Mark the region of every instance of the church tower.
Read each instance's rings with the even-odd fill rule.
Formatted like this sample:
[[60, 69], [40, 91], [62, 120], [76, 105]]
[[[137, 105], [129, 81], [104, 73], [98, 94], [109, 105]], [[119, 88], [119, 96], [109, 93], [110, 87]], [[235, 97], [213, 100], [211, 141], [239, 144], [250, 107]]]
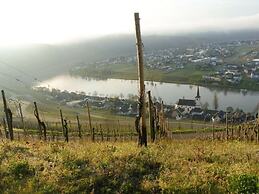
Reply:
[[199, 86], [197, 86], [197, 93], [195, 98], [198, 102], [199, 101], [201, 97], [200, 94], [199, 90]]

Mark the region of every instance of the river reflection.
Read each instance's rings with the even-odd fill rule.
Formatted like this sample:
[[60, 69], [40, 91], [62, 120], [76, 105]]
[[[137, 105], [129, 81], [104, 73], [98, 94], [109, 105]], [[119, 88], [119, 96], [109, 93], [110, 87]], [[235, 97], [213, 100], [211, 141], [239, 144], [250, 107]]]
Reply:
[[[41, 86], [54, 88], [62, 90], [72, 91], [77, 92], [84, 92], [89, 95], [96, 95], [113, 97], [116, 96], [127, 98], [130, 96], [138, 94], [138, 81], [134, 80], [111, 79], [103, 80], [98, 80], [90, 78], [86, 79], [83, 79], [79, 77], [73, 77], [69, 75], [60, 75], [44, 81], [36, 86]], [[209, 104], [209, 108], [213, 108], [214, 95], [216, 94], [218, 99], [219, 109], [225, 110], [227, 106], [231, 106], [235, 109], [236, 108], [240, 108], [246, 111], [251, 112], [255, 111], [256, 107], [259, 102], [259, 92], [251, 91], [244, 91], [240, 92], [239, 90], [214, 88], [200, 87], [200, 91], [201, 101], [203, 104], [207, 102]], [[173, 104], [177, 102], [179, 98], [193, 99], [196, 95], [197, 86], [191, 85], [179, 84], [156, 82], [145, 82], [146, 90], [151, 90], [153, 96], [157, 98], [162, 98], [166, 104]]]

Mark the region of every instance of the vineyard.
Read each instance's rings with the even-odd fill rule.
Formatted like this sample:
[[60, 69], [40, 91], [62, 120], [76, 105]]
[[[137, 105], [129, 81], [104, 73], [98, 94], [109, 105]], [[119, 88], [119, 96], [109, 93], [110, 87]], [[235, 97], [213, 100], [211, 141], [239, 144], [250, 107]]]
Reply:
[[[144, 79], [143, 52], [139, 20], [139, 14], [135, 12], [137, 58], [139, 82], [139, 95], [136, 101], [137, 113], [132, 116], [118, 116], [106, 114], [102, 116], [96, 114], [96, 110], [91, 108], [91, 103], [87, 100], [85, 104], [79, 106], [75, 111], [65, 103], [50, 101], [44, 104], [39, 99], [30, 101], [23, 104], [5, 96], [5, 91], [1, 90], [3, 103], [2, 109], [4, 114], [0, 124], [0, 193], [130, 193], [216, 193], [259, 193], [259, 165], [259, 119], [248, 120], [247, 116], [245, 122], [236, 122], [228, 110], [224, 119], [220, 122], [190, 120], [176, 120], [166, 117], [164, 110], [165, 105], [162, 100], [154, 103], [150, 91], [145, 91]], [[200, 97], [198, 92], [196, 97]]]
[[135, 142], [130, 141], [124, 142], [107, 142], [101, 143], [79, 140], [68, 143], [60, 142], [47, 142], [35, 140], [29, 141], [2, 141], [0, 144], [0, 160], [1, 164], [0, 169], [0, 192], [3, 193], [231, 193], [257, 193], [257, 188], [259, 171], [258, 166], [259, 157], [258, 153], [259, 145], [251, 142], [231, 141], [191, 140], [183, 140], [179, 141], [175, 140], [169, 141], [164, 140], [148, 146], [148, 148], [142, 147], [137, 147]]

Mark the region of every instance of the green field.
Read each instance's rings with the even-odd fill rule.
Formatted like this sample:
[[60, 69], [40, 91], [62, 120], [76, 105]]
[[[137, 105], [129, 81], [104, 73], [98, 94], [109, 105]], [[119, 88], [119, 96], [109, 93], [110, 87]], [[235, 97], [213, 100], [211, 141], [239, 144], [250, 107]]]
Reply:
[[[136, 65], [128, 64], [109, 64], [96, 68], [94, 66], [88, 67], [83, 70], [73, 70], [71, 73], [75, 75], [79, 75], [83, 77], [91, 77], [93, 76], [97, 78], [105, 79], [110, 78], [127, 79], [131, 79], [136, 80], [137, 78], [137, 67]], [[187, 65], [185, 69], [175, 71], [166, 73], [166, 72], [159, 70], [149, 69], [145, 68], [145, 80], [151, 81], [164, 82], [187, 83], [198, 83], [200, 79], [201, 79], [203, 74], [201, 71], [197, 71], [193, 65], [189, 64], [190, 65]]]
[[259, 145], [254, 143], [231, 141], [228, 142], [214, 141], [186, 140], [184, 141], [163, 141], [151, 144], [146, 148], [138, 148], [136, 142], [98, 143], [93, 143], [84, 141], [80, 142], [60, 143], [49, 143], [29, 141], [27, 142], [15, 142], [1, 141], [0, 146], [0, 193], [231, 193], [247, 193], [258, 192], [258, 184], [259, 168], [258, 163], [259, 157], [258, 153]]

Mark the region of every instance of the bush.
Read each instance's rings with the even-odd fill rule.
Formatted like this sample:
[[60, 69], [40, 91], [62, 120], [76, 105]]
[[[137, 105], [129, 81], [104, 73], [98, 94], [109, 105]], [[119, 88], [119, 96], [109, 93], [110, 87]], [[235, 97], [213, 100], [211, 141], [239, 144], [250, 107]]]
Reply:
[[31, 169], [27, 161], [18, 161], [20, 162], [10, 164], [9, 169], [10, 174], [14, 176], [15, 178], [22, 179], [29, 176], [33, 175], [34, 173], [33, 169]]
[[231, 191], [235, 193], [249, 194], [258, 193], [258, 177], [256, 175], [242, 174], [243, 175], [235, 176], [230, 178], [230, 191]]

